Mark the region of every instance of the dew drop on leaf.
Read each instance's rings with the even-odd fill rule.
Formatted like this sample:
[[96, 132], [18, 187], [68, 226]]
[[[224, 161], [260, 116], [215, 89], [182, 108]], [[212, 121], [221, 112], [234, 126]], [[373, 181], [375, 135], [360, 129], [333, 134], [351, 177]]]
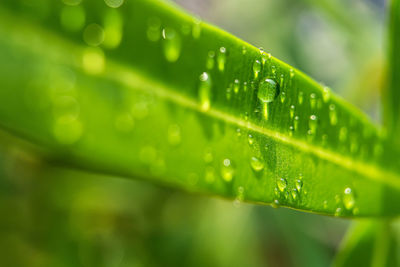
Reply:
[[192, 31], [192, 37], [195, 39], [199, 39], [201, 35], [201, 20], [197, 19], [196, 18], [193, 22]]
[[309, 121], [309, 127], [310, 133], [311, 135], [315, 135], [316, 134], [317, 126], [317, 116], [315, 115], [311, 115]]
[[223, 160], [221, 170], [221, 175], [224, 181], [228, 182], [232, 181], [234, 173], [234, 169], [233, 167], [230, 159], [227, 158]]
[[219, 52], [217, 58], [217, 63], [219, 71], [223, 72], [225, 70], [226, 58], [226, 48], [224, 47], [220, 47]]
[[302, 180], [301, 179], [297, 179], [295, 182], [295, 186], [298, 192], [301, 192], [303, 184]]
[[233, 90], [236, 95], [239, 91], [240, 87], [240, 83], [238, 79], [236, 79], [234, 80], [233, 89]]
[[163, 44], [163, 49], [164, 55], [167, 61], [171, 62], [175, 62], [179, 59], [181, 50], [181, 39], [178, 33], [172, 28], [165, 28], [162, 30]]
[[294, 117], [295, 110], [295, 106], [293, 105], [291, 105], [290, 108], [289, 112], [290, 114], [290, 119], [293, 119]]
[[207, 72], [203, 72], [200, 76], [199, 78], [200, 82], [199, 85], [199, 89], [198, 93], [200, 104], [201, 110], [204, 112], [209, 110], [210, 106], [210, 93], [212, 84], [211, 82], [211, 78], [210, 78], [208, 73]]
[[310, 107], [313, 111], [315, 109], [317, 101], [317, 98], [315, 93], [311, 93], [310, 96]]
[[329, 88], [328, 87], [324, 87], [323, 90], [323, 100], [326, 104], [330, 99], [331, 93]]
[[209, 51], [208, 54], [206, 63], [206, 67], [208, 70], [212, 70], [214, 68], [214, 64], [215, 60], [214, 61], [215, 56], [215, 52], [213, 51]]
[[287, 182], [286, 179], [282, 178], [279, 178], [277, 181], [277, 185], [280, 192], [284, 192], [285, 191], [287, 186]]
[[259, 172], [263, 170], [264, 168], [264, 163], [257, 157], [251, 157], [250, 164], [253, 170], [257, 172]]
[[254, 137], [250, 134], [248, 136], [248, 141], [249, 145], [253, 145], [254, 141]]
[[344, 207], [348, 210], [350, 210], [354, 207], [355, 203], [355, 199], [353, 190], [349, 187], [348, 187], [344, 190], [343, 199], [343, 203]]
[[255, 60], [253, 64], [254, 79], [255, 78], [257, 78], [261, 70], [261, 62], [259, 60]]
[[330, 123], [333, 127], [334, 126], [337, 124], [337, 117], [336, 106], [334, 104], [330, 104], [332, 105], [329, 105], [329, 115]]

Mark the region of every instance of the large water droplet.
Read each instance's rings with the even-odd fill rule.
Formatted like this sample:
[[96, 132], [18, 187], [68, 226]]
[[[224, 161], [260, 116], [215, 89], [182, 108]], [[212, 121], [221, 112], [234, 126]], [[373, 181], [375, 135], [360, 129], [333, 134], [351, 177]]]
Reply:
[[167, 61], [172, 62], [176, 62], [179, 58], [181, 50], [181, 39], [178, 33], [172, 28], [164, 28], [162, 32], [162, 36], [164, 40], [163, 45], [163, 47], [164, 55]]
[[221, 175], [223, 179], [227, 182], [228, 182], [232, 181], [234, 173], [234, 169], [233, 167], [230, 159], [224, 159], [222, 164], [221, 171]]
[[250, 164], [253, 170], [257, 172], [258, 172], [262, 171], [264, 167], [264, 163], [259, 158], [255, 157], [251, 157]]
[[258, 92], [257, 94], [258, 98], [263, 104], [263, 111], [265, 119], [268, 119], [268, 103], [272, 102], [276, 99], [279, 94], [279, 85], [273, 80], [268, 78], [264, 78], [259, 84]]
[[211, 87], [212, 85], [211, 80], [207, 72], [203, 72], [200, 76], [199, 78], [200, 80], [198, 97], [199, 96], [201, 110], [204, 111], [204, 112], [209, 110], [210, 106], [210, 99]]
[[224, 47], [220, 47], [219, 52], [217, 58], [217, 63], [219, 71], [223, 72], [225, 70], [226, 58], [226, 48]]

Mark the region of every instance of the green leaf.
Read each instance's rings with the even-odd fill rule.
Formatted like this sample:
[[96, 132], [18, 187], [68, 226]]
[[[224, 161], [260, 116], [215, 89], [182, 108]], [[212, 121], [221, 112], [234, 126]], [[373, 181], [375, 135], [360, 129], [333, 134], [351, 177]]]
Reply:
[[387, 221], [364, 220], [355, 223], [349, 230], [347, 235], [343, 241], [339, 252], [335, 259], [334, 266], [340, 267], [349, 266], [397, 266], [396, 243], [390, 225]]
[[385, 115], [385, 124], [387, 127], [389, 133], [398, 146], [399, 144], [398, 136], [400, 133], [400, 76], [400, 69], [400, 0], [391, 0], [389, 6], [389, 12], [388, 43], [387, 58], [388, 62], [387, 71], [387, 84], [385, 92], [384, 90], [383, 104]]
[[146, 0], [128, 1], [118, 8], [110, 8], [102, 1], [84, 1], [80, 4], [70, 6], [43, 0], [50, 9], [44, 10], [35, 8], [35, 3], [6, 0], [0, 10], [0, 124], [4, 130], [36, 144], [44, 156], [51, 162], [90, 170], [143, 179], [196, 192], [249, 202], [264, 203], [337, 216], [390, 216], [399, 214], [399, 197], [398, 154], [366, 116], [302, 73], [262, 51], [214, 27], [188, 16], [177, 8], [163, 2]]

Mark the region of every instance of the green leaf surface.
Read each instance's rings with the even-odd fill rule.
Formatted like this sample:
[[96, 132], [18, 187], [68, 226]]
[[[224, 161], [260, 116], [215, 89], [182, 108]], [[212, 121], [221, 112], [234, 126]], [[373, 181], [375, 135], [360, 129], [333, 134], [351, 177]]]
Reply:
[[370, 266], [374, 267], [383, 266], [398, 266], [396, 252], [396, 242], [390, 225], [387, 221], [363, 220], [364, 221], [355, 222], [353, 226], [349, 230], [347, 235], [343, 241], [339, 252], [336, 256], [333, 266], [341, 267], [350, 266]]
[[102, 1], [84, 1], [77, 5], [67, 5], [60, 2], [46, 1], [48, 9], [38, 9], [35, 3], [10, 0], [1, 2], [0, 18], [0, 124], [4, 130], [36, 144], [50, 162], [157, 182], [191, 191], [243, 201], [270, 204], [337, 216], [391, 216], [399, 214], [399, 197], [398, 154], [366, 116], [299, 71], [258, 49], [163, 2], [146, 0], [126, 1], [121, 7], [111, 8]]

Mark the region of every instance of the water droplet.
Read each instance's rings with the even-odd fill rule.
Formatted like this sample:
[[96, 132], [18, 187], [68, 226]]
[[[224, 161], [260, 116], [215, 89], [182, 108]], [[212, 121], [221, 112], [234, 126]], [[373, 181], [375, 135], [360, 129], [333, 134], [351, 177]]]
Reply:
[[316, 115], [312, 115], [310, 116], [309, 125], [309, 129], [312, 135], [315, 135], [316, 134], [317, 126], [317, 117]]
[[178, 33], [172, 28], [164, 28], [162, 31], [162, 36], [164, 41], [163, 44], [163, 49], [164, 55], [167, 61], [171, 62], [175, 62], [179, 59], [181, 50], [181, 39]]
[[255, 60], [253, 64], [254, 79], [255, 78], [257, 78], [261, 70], [261, 62], [259, 60]]
[[90, 24], [85, 28], [83, 35], [83, 38], [86, 43], [91, 46], [97, 46], [101, 44], [104, 40], [105, 36], [103, 28], [99, 25], [94, 23]]
[[302, 180], [301, 179], [297, 179], [295, 182], [295, 186], [298, 192], [301, 192], [303, 184]]
[[289, 126], [289, 136], [293, 136], [294, 128], [294, 126]]
[[214, 64], [215, 60], [214, 61], [215, 56], [215, 52], [214, 51], [210, 51], [209, 50], [207, 59], [206, 63], [206, 67], [209, 71], [210, 70], [214, 68]]
[[347, 187], [344, 191], [343, 199], [343, 203], [344, 207], [348, 210], [350, 210], [354, 207], [355, 203], [355, 199], [353, 191], [351, 188]]
[[242, 55], [246, 55], [247, 51], [247, 50], [246, 46], [242, 46]]
[[251, 157], [250, 163], [253, 170], [257, 172], [259, 172], [263, 170], [264, 168], [264, 163], [259, 158], [255, 157]]
[[146, 32], [148, 40], [152, 42], [156, 42], [160, 40], [161, 36], [161, 22], [159, 18], [155, 17], [152, 17], [148, 19], [147, 23], [148, 25], [147, 32]]
[[[261, 53], [262, 59], [262, 65], [264, 66], [267, 60], [270, 60], [272, 56], [271, 55], [270, 53], [267, 53], [263, 51]], [[261, 49], [259, 50], [261, 51]]]
[[334, 126], [335, 125], [337, 124], [337, 117], [336, 106], [334, 104], [330, 104], [332, 105], [329, 105], [329, 114], [330, 124]]
[[291, 192], [292, 198], [295, 202], [299, 197], [298, 192], [299, 191], [295, 188], [293, 188]]
[[323, 100], [326, 104], [330, 99], [331, 95], [330, 89], [328, 87], [324, 87], [323, 90]]
[[281, 92], [280, 97], [280, 98], [282, 105], [285, 101], [286, 97], [286, 93], [285, 92]]
[[197, 19], [194, 19], [192, 29], [192, 37], [195, 39], [199, 39], [201, 35], [201, 20]]
[[328, 208], [328, 201], [326, 200], [324, 200], [323, 204], [323, 208], [326, 209]]
[[314, 110], [316, 106], [317, 98], [317, 97], [315, 93], [311, 93], [310, 96], [310, 106], [312, 110]]
[[268, 121], [268, 103], [272, 102], [276, 99], [279, 94], [279, 86], [274, 80], [267, 78], [265, 79], [264, 79], [260, 82], [257, 95], [259, 100], [263, 103], [264, 116]]
[[345, 142], [347, 139], [347, 132], [348, 132], [347, 128], [343, 126], [343, 127], [340, 128], [339, 133], [339, 139], [341, 142]]
[[295, 110], [295, 106], [293, 105], [291, 105], [289, 110], [290, 114], [290, 119], [293, 119], [294, 118]]
[[230, 84], [228, 88], [226, 90], [226, 96], [227, 100], [230, 100], [231, 98], [232, 87], [231, 89], [232, 84]]
[[242, 133], [241, 134], [241, 129], [239, 128], [237, 128], [236, 131], [237, 136], [240, 137], [241, 137]]
[[254, 142], [254, 138], [250, 133], [248, 136], [248, 141], [249, 145], [252, 145]]
[[223, 179], [227, 182], [228, 182], [232, 181], [234, 173], [234, 168], [232, 166], [231, 160], [229, 159], [224, 159], [223, 162], [221, 170], [221, 174]]
[[217, 63], [219, 71], [223, 72], [225, 68], [226, 58], [226, 48], [224, 47], [220, 47], [219, 52], [217, 58]]
[[240, 87], [240, 83], [238, 79], [236, 79], [234, 80], [233, 89], [233, 90], [236, 95], [239, 91]]
[[342, 210], [339, 206], [335, 211], [334, 217], [335, 216], [340, 216], [342, 214]]
[[121, 6], [124, 2], [124, 0], [104, 0], [107, 6], [111, 7], [112, 8], [117, 8]]
[[301, 90], [298, 94], [298, 103], [301, 105], [303, 102], [304, 97], [303, 96], [304, 94]]
[[290, 69], [289, 71], [289, 75], [291, 79], [295, 76], [295, 72], [294, 69]]
[[287, 186], [287, 182], [286, 179], [282, 178], [279, 178], [277, 181], [277, 185], [280, 192], [284, 192], [285, 191]]
[[170, 145], [175, 146], [179, 144], [180, 144], [181, 140], [181, 131], [179, 125], [175, 124], [173, 124], [168, 127], [168, 141]]
[[201, 110], [204, 112], [208, 111], [210, 107], [210, 99], [211, 87], [212, 85], [211, 80], [207, 72], [204, 72], [200, 75], [199, 80], [200, 78], [199, 91], [198, 95], [199, 97]]
[[294, 119], [294, 130], [297, 131], [298, 130], [299, 122], [299, 116], [295, 116]]
[[275, 208], [279, 208], [280, 205], [279, 200], [275, 199], [271, 204], [272, 207]]
[[244, 82], [243, 85], [243, 91], [246, 92], [247, 90], [247, 82]]

